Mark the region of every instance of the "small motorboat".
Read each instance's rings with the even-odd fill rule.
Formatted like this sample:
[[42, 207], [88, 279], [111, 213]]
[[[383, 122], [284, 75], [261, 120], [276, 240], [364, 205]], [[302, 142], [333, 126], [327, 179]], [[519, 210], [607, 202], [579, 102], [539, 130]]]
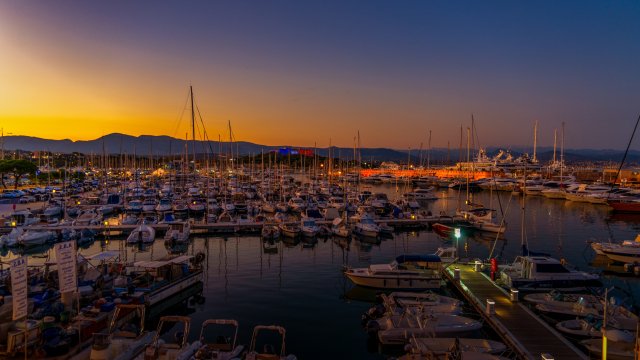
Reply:
[[[244, 360], [296, 360], [296, 355], [286, 354], [285, 339], [286, 332], [284, 328], [280, 326], [270, 325], [271, 326], [260, 325], [254, 326], [250, 347], [248, 352], [245, 356]], [[257, 350], [257, 342], [259, 333], [266, 330], [267, 331], [275, 332], [280, 335], [282, 340], [280, 346], [280, 350], [278, 353], [272, 344], [265, 344], [262, 351]]]
[[353, 230], [355, 234], [362, 236], [369, 237], [377, 237], [380, 232], [380, 227], [377, 225], [372, 217], [364, 213], [358, 220], [355, 225]]
[[602, 320], [598, 320], [591, 318], [565, 320], [557, 323], [556, 328], [568, 337], [577, 338], [597, 338], [602, 337], [601, 326], [602, 328]]
[[263, 239], [271, 240], [278, 239], [280, 236], [280, 230], [278, 226], [274, 225], [269, 225], [265, 224], [262, 229], [261, 231], [261, 235]]
[[407, 312], [400, 315], [388, 315], [376, 320], [371, 320], [366, 326], [368, 333], [377, 332], [378, 339], [383, 345], [402, 344], [406, 344], [412, 338], [455, 336], [459, 336], [482, 328], [482, 324], [478, 321], [463, 316], [446, 314], [431, 314]]
[[[635, 355], [635, 336], [631, 333], [618, 330], [606, 330], [607, 340], [607, 359], [618, 360], [633, 360]], [[602, 347], [603, 343], [602, 339], [596, 339], [590, 339], [581, 341], [580, 344], [586, 348], [592, 357], [600, 359], [602, 356]]]
[[343, 219], [338, 217], [332, 221], [331, 232], [334, 235], [341, 237], [347, 237], [351, 235], [351, 229], [347, 226], [344, 223]]
[[316, 222], [314, 218], [308, 217], [303, 217], [301, 220], [301, 227], [300, 225], [301, 231], [303, 236], [311, 238], [316, 236], [320, 230], [320, 229]]
[[[238, 359], [244, 350], [244, 345], [237, 345], [238, 330], [239, 326], [237, 320], [215, 319], [210, 319], [203, 322], [201, 329], [199, 340], [201, 344], [200, 348], [196, 352], [194, 356], [196, 360], [210, 360], [208, 359], [225, 360]], [[224, 335], [216, 335], [213, 341], [208, 340], [209, 336], [205, 332], [206, 328], [216, 325], [233, 328], [233, 337], [228, 337]]]
[[373, 264], [366, 268], [349, 268], [345, 271], [345, 275], [353, 282], [357, 285], [368, 287], [384, 289], [433, 289], [442, 287], [440, 274], [441, 260], [436, 254], [429, 254], [427, 255], [401, 255], [389, 264]]
[[461, 307], [461, 301], [453, 298], [444, 296], [430, 292], [423, 293], [407, 292], [394, 292], [388, 295], [383, 293], [378, 296], [380, 302], [368, 310], [363, 316], [363, 320], [375, 319], [390, 314], [402, 314], [405, 310], [410, 309], [417, 310], [429, 313], [438, 313], [459, 314], [462, 312]]
[[153, 339], [155, 332], [147, 332], [144, 327], [146, 307], [142, 304], [118, 304], [111, 319], [107, 332], [94, 333], [90, 356], [89, 360], [121, 360], [133, 358], [142, 352], [147, 344]]
[[133, 230], [126, 240], [128, 244], [140, 244], [138, 243], [149, 244], [155, 242], [155, 229], [149, 225], [145, 224], [141, 224]]
[[[188, 341], [191, 318], [186, 316], [162, 316], [159, 321], [156, 333], [151, 343], [145, 347], [144, 356], [144, 360], [162, 360], [189, 359], [201, 345], [198, 341], [190, 345]], [[169, 332], [173, 333], [173, 339], [164, 341], [165, 335], [161, 340], [160, 335]]]
[[191, 229], [189, 221], [174, 221], [172, 222], [167, 222], [169, 227], [166, 232], [164, 237], [165, 241], [169, 241], [175, 243], [188, 243]]
[[290, 238], [295, 238], [301, 235], [302, 231], [300, 226], [296, 223], [280, 223], [279, 226], [282, 235], [283, 235]]

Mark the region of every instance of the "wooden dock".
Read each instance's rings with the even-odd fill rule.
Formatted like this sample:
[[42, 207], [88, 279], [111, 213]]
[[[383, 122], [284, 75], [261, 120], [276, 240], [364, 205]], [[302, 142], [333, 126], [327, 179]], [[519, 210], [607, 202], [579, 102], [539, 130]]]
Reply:
[[[205, 234], [226, 233], [259, 232], [265, 224], [275, 225], [277, 223], [271, 222], [255, 222], [251, 221], [241, 222], [231, 222], [209, 223], [198, 221], [191, 221], [191, 228], [194, 233]], [[107, 225], [103, 224], [93, 225], [74, 225], [68, 224], [53, 226], [45, 224], [36, 224], [23, 227], [27, 229], [42, 231], [48, 230], [52, 231], [73, 230], [80, 231], [78, 230], [88, 229], [103, 233], [109, 233], [118, 232], [126, 234], [135, 229], [139, 225], [133, 225], [111, 224], [107, 221]], [[428, 227], [437, 222], [450, 224], [462, 220], [458, 218], [435, 216], [430, 217], [413, 219], [376, 219], [376, 223], [385, 223], [392, 226], [398, 230], [424, 227]], [[168, 224], [148, 224], [160, 233], [165, 232], [168, 228]], [[0, 234], [5, 234], [11, 231], [12, 227], [6, 226], [0, 226]], [[331, 221], [325, 220], [318, 220], [317, 225], [331, 225]], [[299, 221], [291, 221], [290, 224], [299, 223]]]
[[[486, 321], [516, 353], [520, 359], [533, 359], [538, 360], [542, 359], [542, 354], [549, 354], [556, 360], [588, 359], [588, 357], [520, 302], [512, 302], [508, 293], [493, 282], [483, 273], [474, 271], [473, 265], [463, 264], [453, 264], [442, 273], [465, 297], [468, 302], [473, 305]], [[495, 314], [487, 314], [487, 299], [493, 300], [495, 304]], [[460, 270], [460, 280], [454, 279], [455, 267]]]

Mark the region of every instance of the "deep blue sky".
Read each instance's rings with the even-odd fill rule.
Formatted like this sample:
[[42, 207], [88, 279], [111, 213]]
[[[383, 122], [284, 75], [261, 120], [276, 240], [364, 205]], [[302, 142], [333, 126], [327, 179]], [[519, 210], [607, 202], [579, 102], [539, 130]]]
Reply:
[[363, 146], [410, 147], [426, 146], [429, 129], [433, 134], [432, 146], [459, 146], [461, 125], [467, 128], [474, 113], [480, 145], [532, 145], [533, 122], [539, 121], [539, 145], [553, 145], [553, 130], [565, 121], [567, 148], [624, 148], [640, 109], [640, 1], [241, 1], [54, 1], [3, 2], [0, 6], [0, 77], [0, 120], [5, 131], [51, 138], [89, 139], [111, 132], [184, 136], [187, 121], [181, 114], [189, 83], [193, 84], [209, 136], [226, 136], [225, 124], [230, 119], [238, 139], [268, 144], [329, 145], [352, 146], [355, 134], [360, 131]]

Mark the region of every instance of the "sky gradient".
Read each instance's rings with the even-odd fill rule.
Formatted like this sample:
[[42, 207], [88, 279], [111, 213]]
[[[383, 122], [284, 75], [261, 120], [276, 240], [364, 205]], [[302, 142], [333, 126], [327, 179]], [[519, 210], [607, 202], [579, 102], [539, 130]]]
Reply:
[[[459, 147], [461, 126], [468, 127], [473, 113], [480, 146], [532, 145], [534, 121], [539, 121], [538, 145], [552, 146], [554, 129], [566, 123], [565, 147], [625, 149], [640, 109], [640, 3], [636, 1], [346, 1], [72, 1], [50, 1], [12, 1], [0, 2], [0, 127], [7, 133], [58, 139], [89, 140], [113, 132], [184, 137], [189, 130], [188, 85], [193, 85], [197, 103], [210, 138], [228, 138], [227, 121], [231, 121], [236, 139], [271, 145], [325, 146], [329, 144], [350, 147], [359, 130], [363, 147], [426, 148], [431, 129], [433, 147]], [[640, 149], [640, 142], [634, 141], [634, 149]]]

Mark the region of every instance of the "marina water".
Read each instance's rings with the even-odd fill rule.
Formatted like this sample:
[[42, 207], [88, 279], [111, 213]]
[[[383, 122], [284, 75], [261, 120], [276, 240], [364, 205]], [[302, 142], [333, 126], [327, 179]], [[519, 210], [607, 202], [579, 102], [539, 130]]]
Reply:
[[[342, 273], [345, 266], [367, 266], [372, 263], [387, 263], [399, 255], [407, 253], [431, 253], [446, 243], [438, 235], [426, 229], [396, 232], [392, 237], [363, 241], [356, 238], [350, 241], [332, 237], [313, 240], [263, 242], [258, 235], [193, 235], [190, 245], [182, 250], [188, 254], [205, 253], [204, 303], [197, 302], [173, 308], [171, 314], [186, 314], [192, 317], [191, 339], [197, 338], [203, 321], [210, 318], [237, 319], [240, 325], [239, 341], [248, 345], [253, 327], [259, 324], [274, 324], [286, 327], [287, 352], [295, 354], [299, 359], [373, 359], [386, 358], [389, 353], [370, 340], [361, 326], [360, 317], [372, 304], [376, 291], [355, 287]], [[640, 229], [640, 215], [613, 216], [606, 206], [527, 196], [524, 221], [526, 239], [530, 250], [547, 252], [559, 259], [563, 259], [582, 270], [603, 271], [603, 282], [609, 286], [615, 285], [636, 307], [640, 304], [640, 282], [638, 278], [613, 272], [602, 259], [597, 259], [588, 244], [589, 240], [620, 242], [635, 237]], [[494, 193], [485, 191], [473, 194], [473, 201], [498, 210], [499, 220], [501, 208], [506, 214], [507, 231], [497, 242], [492, 234], [467, 236], [463, 233], [459, 241], [447, 244], [459, 247], [459, 252], [473, 258], [487, 259], [492, 250], [500, 262], [510, 262], [521, 252], [522, 222], [521, 196], [505, 192]], [[97, 241], [78, 251], [86, 256], [105, 250], [125, 249], [128, 261], [163, 257], [167, 251], [163, 241], [158, 240], [149, 248], [126, 247], [121, 237]], [[464, 206], [465, 193], [454, 190], [438, 190], [439, 199], [422, 204], [425, 212], [454, 214], [456, 208]], [[391, 201], [399, 197], [396, 186], [377, 185], [371, 191], [387, 192]], [[29, 257], [29, 264], [43, 263], [49, 255], [35, 254]], [[5, 261], [17, 256], [10, 252], [1, 258]]]

